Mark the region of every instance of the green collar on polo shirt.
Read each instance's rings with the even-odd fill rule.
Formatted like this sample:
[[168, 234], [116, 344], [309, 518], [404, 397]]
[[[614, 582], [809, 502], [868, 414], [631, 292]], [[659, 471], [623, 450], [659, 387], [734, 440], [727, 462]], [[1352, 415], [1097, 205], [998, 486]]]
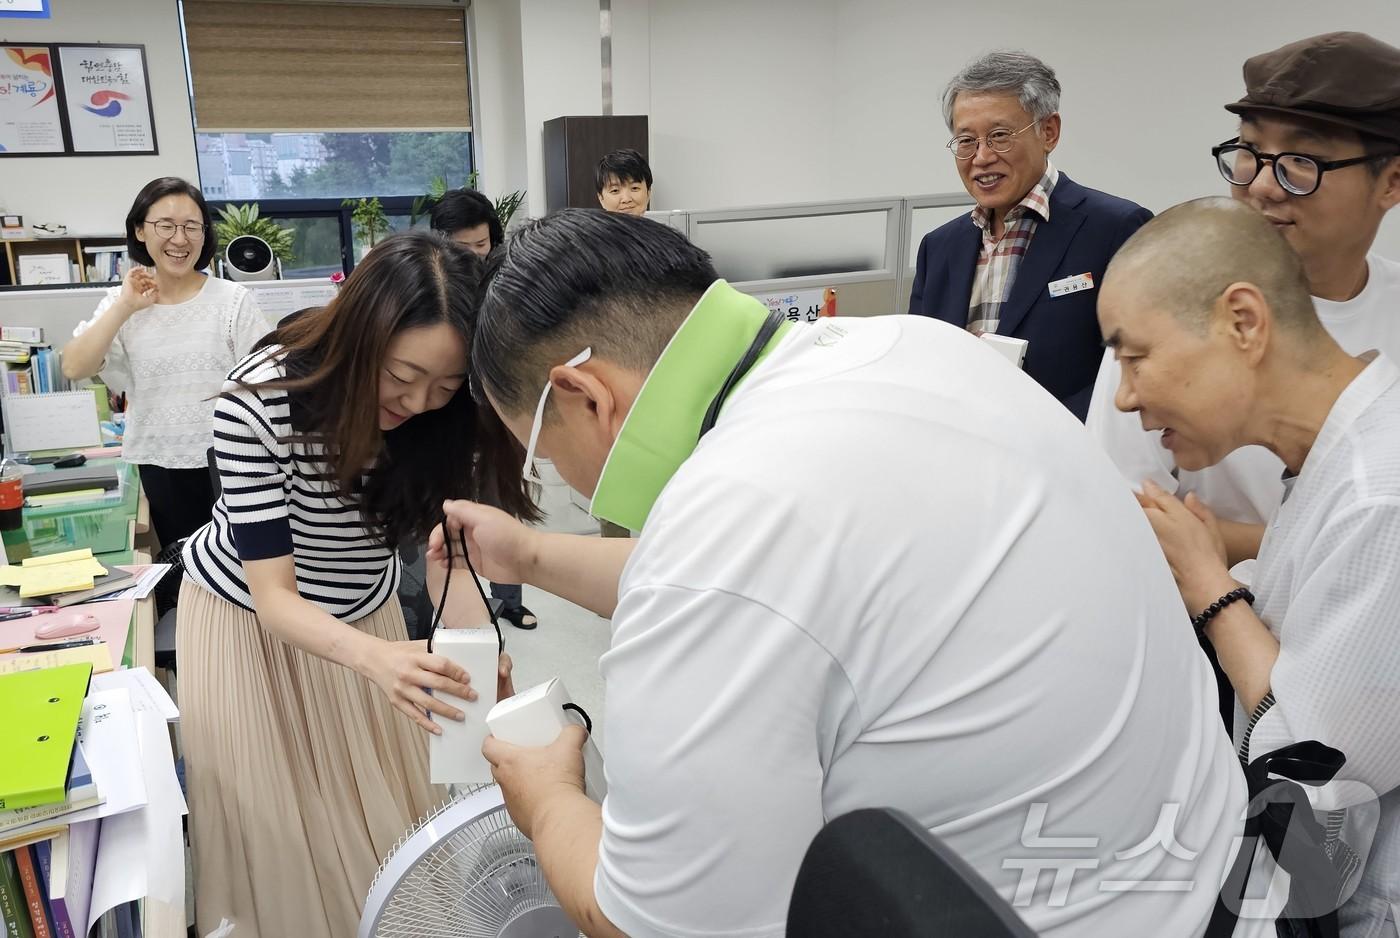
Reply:
[[[629, 413], [601, 473], [590, 507], [591, 515], [636, 531], [641, 529], [661, 491], [696, 448], [705, 413], [770, 313], [764, 304], [718, 279], [710, 286], [687, 317], [650, 372]], [[792, 325], [785, 322], [760, 356], [760, 362]]]

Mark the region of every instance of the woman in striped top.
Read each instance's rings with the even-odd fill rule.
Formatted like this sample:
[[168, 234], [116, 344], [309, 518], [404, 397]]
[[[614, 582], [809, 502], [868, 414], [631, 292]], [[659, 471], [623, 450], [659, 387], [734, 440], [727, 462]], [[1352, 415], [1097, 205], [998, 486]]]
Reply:
[[[518, 479], [518, 450], [495, 420], [473, 403], [466, 382], [480, 262], [434, 233], [409, 232], [389, 238], [367, 256], [330, 305], [286, 322], [232, 372], [216, 404], [214, 439], [222, 491], [211, 522], [188, 540], [178, 618], [183, 738], [187, 757], [199, 933], [206, 934], [228, 919], [240, 935], [327, 937], [354, 934], [361, 904], [381, 857], [437, 797], [428, 782], [425, 738], [408, 721], [438, 733], [430, 715], [461, 720], [461, 712], [427, 694], [426, 688], [472, 699], [466, 672], [409, 640], [395, 593], [399, 572], [395, 546], [408, 536], [425, 538], [440, 518], [444, 499], [466, 494], [496, 499], [527, 515], [535, 513]], [[457, 581], [443, 611], [444, 625], [481, 624], [487, 615], [469, 580]], [[509, 661], [503, 656], [499, 680], [509, 687]]]

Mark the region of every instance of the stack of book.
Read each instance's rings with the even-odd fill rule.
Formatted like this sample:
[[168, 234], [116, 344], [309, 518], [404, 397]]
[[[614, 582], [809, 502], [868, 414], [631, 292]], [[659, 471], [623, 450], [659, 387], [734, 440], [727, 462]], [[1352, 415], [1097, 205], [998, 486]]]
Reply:
[[85, 273], [87, 283], [91, 284], [108, 283], [120, 281], [128, 266], [127, 251], [125, 245], [102, 245], [83, 248], [87, 258]]
[[[7, 938], [136, 938], [142, 934], [142, 901], [122, 891], [131, 864], [132, 836], [146, 827], [136, 812], [146, 809], [150, 793], [145, 783], [146, 734], [138, 732], [139, 711], [158, 705], [152, 696], [138, 702], [147, 672], [114, 672], [94, 678], [91, 664], [67, 664], [23, 670], [23, 658], [0, 658], [0, 707], [7, 715], [0, 729], [0, 904], [0, 936]], [[156, 718], [161, 736], [169, 714]], [[98, 681], [120, 679], [121, 689]], [[75, 698], [79, 717], [73, 719]]]
[[41, 327], [10, 327], [0, 327], [0, 397], [13, 395], [45, 393], [69, 390], [72, 384], [63, 376], [59, 354], [43, 341]]
[[25, 936], [29, 938], [83, 938], [87, 933], [100, 822], [94, 820], [74, 825], [46, 840], [0, 854], [0, 919], [6, 936]]

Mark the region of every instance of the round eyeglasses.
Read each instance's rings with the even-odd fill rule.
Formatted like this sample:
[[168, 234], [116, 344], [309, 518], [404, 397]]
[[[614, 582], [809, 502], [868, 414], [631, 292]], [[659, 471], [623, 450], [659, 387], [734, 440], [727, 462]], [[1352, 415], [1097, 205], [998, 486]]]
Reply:
[[151, 225], [162, 238], [167, 239], [173, 238], [177, 230], [182, 230], [190, 241], [200, 241], [204, 238], [207, 228], [204, 224], [197, 222], [190, 222], [179, 224], [166, 220], [154, 221], [156, 222], [147, 221], [143, 223]]
[[975, 157], [980, 144], [984, 142], [991, 151], [998, 153], [1008, 152], [1014, 144], [1015, 138], [1040, 122], [1035, 121], [1014, 132], [1007, 129], [995, 129], [983, 137], [977, 137], [970, 135], [960, 135], [950, 140], [946, 146], [958, 160], [967, 160]]
[[1242, 187], [1251, 185], [1263, 169], [1265, 163], [1271, 163], [1274, 176], [1281, 188], [1295, 196], [1308, 196], [1319, 188], [1324, 173], [1354, 165], [1400, 156], [1400, 152], [1368, 155], [1340, 160], [1326, 161], [1310, 155], [1296, 152], [1262, 153], [1250, 144], [1240, 142], [1238, 137], [1211, 148], [1223, 179], [1233, 185]]

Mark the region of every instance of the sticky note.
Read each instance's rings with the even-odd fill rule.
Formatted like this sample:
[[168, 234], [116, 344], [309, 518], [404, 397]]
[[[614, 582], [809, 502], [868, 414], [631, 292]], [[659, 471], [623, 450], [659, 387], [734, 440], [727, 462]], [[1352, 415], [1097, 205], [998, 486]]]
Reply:
[[21, 564], [26, 568], [67, 563], [77, 561], [94, 559], [90, 547], [37, 557], [28, 557]]
[[113, 668], [112, 661], [105, 643], [99, 643], [49, 651], [13, 655], [0, 658], [0, 674], [5, 674], [64, 665], [83, 663], [91, 664], [94, 674], [110, 672]]
[[54, 595], [60, 593], [92, 589], [94, 585], [93, 575], [64, 566], [50, 569], [41, 568], [42, 572], [36, 572], [26, 576], [19, 586], [21, 598], [29, 598]]

